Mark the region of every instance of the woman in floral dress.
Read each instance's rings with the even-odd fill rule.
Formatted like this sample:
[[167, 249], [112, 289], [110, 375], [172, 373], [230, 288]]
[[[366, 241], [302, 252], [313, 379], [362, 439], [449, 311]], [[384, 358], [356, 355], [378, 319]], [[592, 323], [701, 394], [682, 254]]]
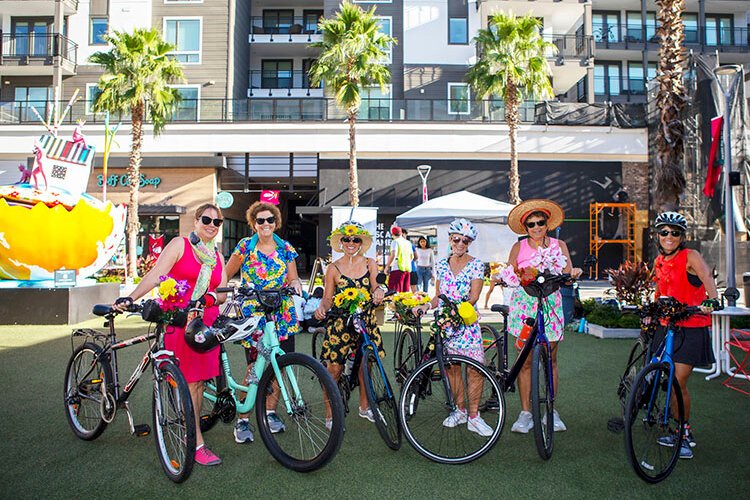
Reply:
[[[257, 233], [250, 238], [244, 238], [239, 242], [227, 263], [227, 277], [231, 278], [240, 270], [241, 285], [258, 289], [267, 289], [280, 288], [285, 285], [292, 286], [299, 295], [301, 288], [296, 267], [295, 259], [298, 255], [293, 246], [274, 233], [282, 226], [281, 213], [276, 206], [261, 202], [255, 202], [248, 209], [246, 213], [247, 224]], [[300, 331], [293, 300], [290, 296], [284, 296], [281, 307], [275, 313], [275, 324], [283, 352], [294, 352], [294, 335]], [[265, 315], [256, 298], [246, 300], [243, 306], [243, 313], [247, 316], [256, 315], [262, 318], [254, 335], [242, 343], [246, 346], [247, 371], [248, 375], [257, 356], [256, 345], [262, 335], [265, 324]], [[240, 415], [234, 430], [235, 442], [240, 443], [251, 442], [254, 436], [246, 415]], [[278, 398], [268, 398], [266, 411], [270, 429], [273, 433], [285, 431], [285, 425], [276, 412], [276, 403]]]
[[[558, 204], [550, 200], [532, 199], [519, 204], [509, 213], [508, 222], [510, 229], [517, 233], [528, 237], [514, 244], [510, 252], [508, 263], [513, 269], [517, 270], [528, 267], [538, 267], [541, 260], [549, 257], [560, 262], [554, 262], [563, 273], [570, 273], [574, 279], [583, 274], [581, 269], [571, 267], [571, 259], [566, 245], [563, 241], [549, 237], [547, 233], [559, 227], [564, 219], [564, 212]], [[550, 342], [553, 373], [554, 392], [558, 395], [557, 388], [558, 375], [557, 364], [557, 344], [562, 340], [564, 326], [561, 293], [557, 291], [545, 299], [543, 311], [546, 336]], [[525, 318], [536, 318], [537, 308], [537, 298], [528, 295], [522, 287], [517, 287], [512, 294], [509, 309], [509, 317], [508, 332], [515, 337], [519, 337]], [[529, 357], [519, 373], [518, 382], [522, 410], [512, 428], [512, 432], [527, 433], [534, 426], [530, 409], [530, 391], [531, 357]], [[558, 432], [565, 431], [566, 427], [555, 408], [554, 413], [554, 430]]]
[[[474, 225], [466, 219], [456, 219], [450, 225], [448, 229], [451, 254], [436, 264], [436, 293], [430, 303], [414, 308], [415, 313], [424, 313], [430, 309], [444, 306], [438, 296], [442, 294], [455, 303], [467, 302], [476, 309], [476, 304], [482, 290], [484, 275], [484, 263], [468, 253], [469, 246], [476, 238], [478, 233]], [[460, 372], [452, 372], [456, 367], [448, 368], [448, 374], [458, 407], [443, 421], [443, 426], [451, 428], [466, 423], [468, 430], [483, 436], [492, 436], [493, 429], [481, 418], [478, 407], [482, 389], [482, 378], [469, 369], [468, 385], [469, 393], [468, 409], [465, 405], [465, 399], [461, 393], [463, 384]], [[484, 354], [480, 326], [477, 318], [471, 325], [463, 325], [457, 328], [450, 326], [443, 331], [445, 351], [449, 354], [464, 355], [484, 364]]]

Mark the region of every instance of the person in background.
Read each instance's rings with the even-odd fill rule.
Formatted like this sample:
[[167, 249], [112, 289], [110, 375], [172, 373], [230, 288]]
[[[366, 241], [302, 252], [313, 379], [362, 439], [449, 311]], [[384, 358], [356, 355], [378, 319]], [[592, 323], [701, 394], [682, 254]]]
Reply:
[[500, 270], [499, 263], [495, 262], [490, 262], [489, 279], [489, 287], [487, 292], [485, 296], [484, 304], [484, 308], [487, 309], [489, 300], [495, 286], [500, 285], [502, 290], [502, 282], [498, 274]]
[[391, 233], [393, 237], [390, 253], [385, 267], [386, 271], [389, 275], [388, 282], [389, 289], [399, 292], [405, 292], [409, 291], [410, 275], [411, 266], [413, 258], [412, 246], [410, 242], [403, 237], [402, 229], [396, 226], [391, 228]]
[[[210, 327], [219, 315], [218, 302], [224, 300], [225, 294], [215, 294], [214, 289], [227, 286], [224, 270], [224, 261], [214, 240], [224, 220], [220, 209], [212, 204], [202, 204], [195, 212], [194, 229], [187, 238], [173, 238], [160, 254], [154, 267], [146, 274], [130, 296], [117, 299], [112, 307], [122, 312], [137, 299], [143, 296], [159, 284], [161, 276], [168, 276], [177, 280], [187, 280], [191, 299], [204, 305], [203, 322]], [[221, 460], [206, 447], [200, 428], [199, 415], [203, 400], [204, 382], [219, 375], [219, 347], [202, 354], [194, 350], [184, 340], [185, 327], [168, 326], [164, 338], [165, 349], [173, 352], [179, 363], [179, 367], [188, 383], [195, 413], [196, 427], [196, 446], [195, 459], [197, 463], [208, 466], [221, 464]]]
[[423, 292], [428, 293], [430, 282], [433, 277], [433, 269], [435, 264], [434, 259], [434, 254], [427, 239], [422, 235], [418, 240], [416, 249], [415, 250], [416, 274], [418, 279], [417, 288], [421, 288]]
[[324, 292], [324, 287], [317, 286], [312, 294], [305, 303], [303, 310], [304, 328], [308, 331], [309, 328], [316, 328], [322, 326], [322, 322], [314, 318], [314, 313], [320, 307]]
[[[687, 229], [687, 222], [684, 216], [675, 212], [664, 212], [657, 216], [654, 223], [659, 254], [654, 263], [654, 276], [656, 287], [653, 297], [669, 296], [688, 306], [703, 306], [706, 313], [719, 308], [718, 295], [711, 271], [701, 255], [695, 250], [685, 248], [685, 233]], [[715, 362], [708, 328], [712, 323], [709, 315], [694, 315], [677, 323], [678, 328], [675, 333], [673, 357], [676, 378], [680, 386], [684, 405], [685, 417], [684, 436], [680, 451], [680, 458], [689, 459], [693, 457], [692, 449], [696, 444], [689, 421], [691, 413], [691, 398], [688, 389], [688, 380], [695, 366], [709, 365]], [[661, 345], [666, 335], [666, 325], [662, 324], [656, 330], [652, 345]], [[659, 444], [663, 446], [674, 447], [677, 435], [660, 437]]]
[[416, 247], [413, 242], [409, 239], [408, 234], [408, 230], [402, 227], [402, 232], [404, 239], [410, 242], [412, 250], [412, 257], [410, 273], [409, 282], [409, 290], [412, 292], [416, 292], [418, 287], [417, 264], [416, 263]]

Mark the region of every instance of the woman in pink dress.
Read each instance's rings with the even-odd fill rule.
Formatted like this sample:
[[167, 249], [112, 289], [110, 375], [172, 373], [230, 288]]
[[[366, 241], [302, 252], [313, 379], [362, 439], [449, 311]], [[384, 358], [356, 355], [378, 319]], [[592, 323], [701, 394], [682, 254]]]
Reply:
[[[220, 230], [223, 220], [221, 209], [211, 204], [204, 204], [198, 208], [195, 214], [194, 230], [187, 238], [174, 238], [161, 253], [155, 265], [128, 297], [121, 297], [113, 304], [116, 309], [123, 310], [135, 300], [143, 296], [159, 284], [161, 276], [169, 276], [178, 281], [187, 280], [191, 300], [201, 301], [205, 306], [203, 320], [205, 324], [211, 326], [219, 314], [218, 299], [214, 291], [218, 287], [226, 286], [223, 258], [214, 241]], [[205, 353], [199, 353], [188, 346], [184, 339], [184, 327], [168, 326], [165, 333], [165, 348], [174, 352], [179, 362], [179, 366], [189, 386], [196, 419], [196, 461], [202, 465], [217, 465], [222, 461], [205, 446], [198, 419], [203, 398], [203, 383], [219, 374], [219, 347]]]

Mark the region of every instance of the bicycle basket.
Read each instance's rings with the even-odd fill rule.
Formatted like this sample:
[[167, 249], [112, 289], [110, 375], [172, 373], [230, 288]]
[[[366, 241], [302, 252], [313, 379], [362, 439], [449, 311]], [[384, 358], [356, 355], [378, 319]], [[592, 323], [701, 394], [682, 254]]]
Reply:
[[[540, 284], [539, 281], [535, 280], [528, 284], [523, 286], [524, 290], [529, 296], [536, 297], [546, 297], [559, 290], [561, 283], [551, 280], [545, 280]], [[544, 278], [544, 275], [539, 276]]]
[[153, 323], [161, 321], [163, 315], [163, 311], [155, 300], [150, 299], [143, 302], [141, 313], [142, 319], [147, 322], [151, 322]]

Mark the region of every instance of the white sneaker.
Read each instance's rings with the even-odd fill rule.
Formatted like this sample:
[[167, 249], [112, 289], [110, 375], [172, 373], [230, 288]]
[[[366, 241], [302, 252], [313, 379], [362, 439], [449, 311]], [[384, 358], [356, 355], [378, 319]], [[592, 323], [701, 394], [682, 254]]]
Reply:
[[365, 419], [373, 423], [375, 422], [373, 415], [373, 414], [370, 408], [368, 408], [365, 410], [359, 408], [358, 414], [360, 417]]
[[527, 411], [521, 411], [517, 420], [513, 425], [511, 429], [512, 432], [522, 433], [527, 434], [533, 427], [533, 421], [532, 414]]
[[484, 437], [490, 437], [493, 433], [493, 429], [483, 420], [478, 413], [477, 416], [472, 418], [468, 418], [468, 425], [467, 423], [468, 430], [476, 433]]
[[329, 430], [333, 429], [332, 428], [333, 421], [332, 418], [326, 418], [325, 421], [325, 427]]
[[442, 423], [444, 427], [453, 428], [459, 425], [466, 423], [468, 415], [466, 410], [458, 408], [453, 411], [446, 417]]
[[[560, 418], [559, 414], [557, 410], [553, 410], [553, 422], [554, 432], [562, 432], [567, 430], [567, 428]], [[544, 415], [542, 419], [542, 425], [546, 425], [546, 415]]]

